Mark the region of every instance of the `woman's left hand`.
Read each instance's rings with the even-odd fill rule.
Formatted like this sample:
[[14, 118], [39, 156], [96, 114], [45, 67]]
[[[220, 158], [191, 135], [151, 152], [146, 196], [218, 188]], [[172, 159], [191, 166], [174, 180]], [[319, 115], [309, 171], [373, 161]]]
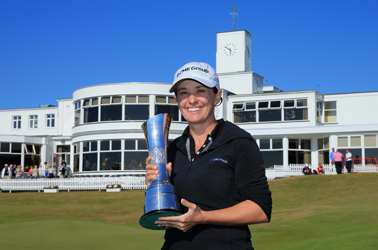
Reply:
[[189, 202], [184, 199], [181, 199], [181, 203], [188, 208], [188, 212], [180, 216], [160, 217], [155, 223], [160, 226], [168, 228], [174, 228], [184, 232], [186, 232], [193, 227], [198, 224], [200, 224], [203, 218], [203, 212], [196, 204]]

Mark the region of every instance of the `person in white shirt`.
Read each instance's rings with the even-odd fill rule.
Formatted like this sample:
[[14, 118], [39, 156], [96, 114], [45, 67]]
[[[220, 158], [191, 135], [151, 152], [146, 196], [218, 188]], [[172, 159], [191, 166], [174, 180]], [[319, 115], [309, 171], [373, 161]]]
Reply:
[[346, 153], [345, 157], [346, 163], [346, 168], [349, 174], [350, 172], [351, 174], [352, 162], [352, 153], [350, 153], [348, 149], [346, 149]]

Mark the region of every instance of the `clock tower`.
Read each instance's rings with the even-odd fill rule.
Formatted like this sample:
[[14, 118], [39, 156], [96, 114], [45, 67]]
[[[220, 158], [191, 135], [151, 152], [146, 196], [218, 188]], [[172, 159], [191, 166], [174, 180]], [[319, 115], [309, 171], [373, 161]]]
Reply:
[[216, 70], [219, 77], [220, 86], [223, 90], [235, 94], [255, 94], [263, 92], [263, 77], [251, 71], [251, 34], [245, 30], [237, 30], [239, 31], [219, 32], [217, 34]]
[[251, 71], [251, 35], [248, 31], [244, 30], [237, 30], [239, 31], [219, 32], [217, 34], [217, 41], [216, 64], [216, 69], [217, 73], [245, 72]]

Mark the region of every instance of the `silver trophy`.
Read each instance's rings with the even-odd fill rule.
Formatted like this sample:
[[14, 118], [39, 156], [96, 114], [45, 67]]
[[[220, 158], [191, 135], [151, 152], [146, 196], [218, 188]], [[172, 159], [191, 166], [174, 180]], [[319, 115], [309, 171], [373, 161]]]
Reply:
[[158, 227], [155, 223], [159, 217], [164, 217], [181, 215], [180, 209], [180, 205], [178, 198], [175, 194], [173, 185], [170, 183], [168, 173], [166, 167], [167, 160], [166, 153], [169, 130], [172, 118], [169, 114], [159, 114], [142, 123], [142, 128], [144, 132], [149, 151], [149, 156], [153, 157], [151, 164], [157, 165], [158, 167], [159, 174], [156, 179], [151, 181], [151, 185], [146, 189], [145, 198], [144, 214], [139, 221], [140, 225], [148, 229], [161, 230], [165, 230], [165, 227]]

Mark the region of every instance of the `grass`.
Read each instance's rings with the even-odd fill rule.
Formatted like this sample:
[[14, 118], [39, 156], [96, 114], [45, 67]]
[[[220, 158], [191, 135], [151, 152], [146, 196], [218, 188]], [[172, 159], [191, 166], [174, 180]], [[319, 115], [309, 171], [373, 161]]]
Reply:
[[[126, 191], [119, 193], [112, 193], [90, 191], [86, 192], [61, 192], [57, 194], [29, 193], [0, 193], [0, 243], [1, 249], [139, 249], [160, 249], [163, 242], [164, 231], [154, 231], [141, 228], [138, 223], [139, 218], [143, 213], [144, 191]], [[267, 250], [274, 249], [377, 249], [378, 243], [378, 174], [350, 174], [334, 176], [305, 176], [280, 179], [269, 182], [273, 197], [273, 210], [272, 221], [267, 224], [250, 225], [254, 248]]]

